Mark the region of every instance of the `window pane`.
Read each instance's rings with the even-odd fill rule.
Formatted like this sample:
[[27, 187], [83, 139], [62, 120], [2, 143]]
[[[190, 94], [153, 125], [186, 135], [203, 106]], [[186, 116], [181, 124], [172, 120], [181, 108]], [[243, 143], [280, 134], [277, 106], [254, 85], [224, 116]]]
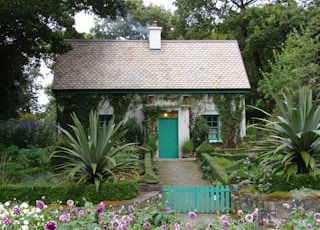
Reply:
[[219, 140], [219, 117], [216, 115], [204, 115], [204, 117], [206, 120], [209, 127], [209, 132], [208, 139], [211, 140]]
[[106, 127], [107, 126], [112, 117], [112, 115], [99, 115], [99, 127], [103, 127], [103, 124], [106, 123]]

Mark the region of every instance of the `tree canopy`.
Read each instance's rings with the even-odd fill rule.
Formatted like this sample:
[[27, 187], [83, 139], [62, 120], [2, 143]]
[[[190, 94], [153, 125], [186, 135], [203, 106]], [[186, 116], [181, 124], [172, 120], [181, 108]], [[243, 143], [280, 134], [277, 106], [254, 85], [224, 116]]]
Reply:
[[39, 68], [40, 59], [52, 58], [56, 55], [67, 51], [70, 47], [64, 42], [64, 38], [71, 37], [75, 38], [80, 36], [73, 26], [75, 22], [73, 18], [75, 13], [82, 10], [91, 11], [99, 15], [115, 17], [117, 15], [126, 13], [126, 0], [112, 1], [114, 0], [89, 0], [85, 1], [79, 0], [67, 0], [63, 1], [47, 0], [33, 0], [32, 4], [27, 0], [19, 0], [15, 1], [7, 0], [0, 0], [0, 91], [1, 105], [0, 119], [6, 119], [18, 117], [20, 110], [30, 110], [29, 104], [25, 103], [33, 99], [35, 95], [26, 95], [27, 99], [20, 96], [22, 92], [29, 87], [32, 80], [32, 75], [28, 74], [30, 69]]
[[145, 6], [141, 1], [136, 0], [132, 0], [130, 9], [128, 9], [126, 17], [119, 16], [114, 19], [107, 17], [102, 19], [97, 17], [95, 20], [95, 25], [90, 31], [92, 35], [89, 35], [90, 38], [99, 39], [119, 39], [142, 40], [147, 39], [148, 30], [148, 26], [153, 24], [153, 21], [157, 21], [158, 25], [162, 27], [162, 39], [171, 39], [171, 27], [172, 13], [170, 10], [166, 10], [164, 7], [151, 4], [149, 6]]

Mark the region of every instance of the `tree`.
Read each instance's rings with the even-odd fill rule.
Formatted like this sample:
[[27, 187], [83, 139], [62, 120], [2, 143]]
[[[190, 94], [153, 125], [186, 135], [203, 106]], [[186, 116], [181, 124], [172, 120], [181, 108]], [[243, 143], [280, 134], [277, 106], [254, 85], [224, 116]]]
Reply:
[[29, 87], [30, 82], [26, 80], [26, 76], [25, 67], [31, 63], [33, 68], [39, 68], [40, 59], [54, 58], [55, 55], [65, 52], [71, 48], [63, 40], [67, 37], [80, 37], [73, 27], [74, 23], [73, 15], [78, 11], [85, 10], [93, 12], [103, 16], [109, 15], [113, 17], [121, 13], [125, 13], [126, 7], [125, 0], [114, 1], [110, 0], [90, 0], [86, 1], [80, 0], [72, 0], [60, 1], [50, 0], [46, 1], [40, 0], [35, 0], [31, 3], [27, 0], [12, 1], [10, 0], [2, 0], [0, 3], [0, 89], [1, 105], [0, 119], [14, 118], [18, 116], [20, 108], [28, 110], [23, 100], [16, 96]]
[[259, 158], [261, 160], [261, 166], [272, 170], [274, 173], [283, 172], [289, 180], [290, 175], [297, 173], [299, 174], [308, 173], [315, 176], [316, 170], [316, 162], [320, 156], [320, 108], [318, 105], [318, 99], [313, 100], [312, 89], [305, 87], [299, 89], [298, 102], [295, 102], [288, 89], [283, 94], [283, 101], [275, 93], [271, 93], [277, 105], [278, 112], [274, 114], [269, 113], [256, 107], [253, 108], [264, 113], [267, 118], [257, 118], [258, 123], [251, 126], [265, 133], [266, 138], [256, 142], [257, 148], [254, 150], [259, 153]]
[[[259, 99], [263, 97], [257, 90], [259, 81], [263, 78], [261, 72], [264, 71], [266, 72], [270, 70], [270, 64], [274, 63], [274, 51], [280, 52], [287, 38], [288, 34], [295, 30], [301, 31], [299, 30], [307, 23], [308, 19], [306, 16], [306, 9], [299, 6], [294, 1], [290, 1], [285, 3], [278, 2], [273, 4], [266, 4], [262, 7], [257, 6], [248, 8], [244, 11], [240, 12], [234, 12], [221, 23], [218, 26], [216, 30], [219, 34], [226, 34], [228, 39], [236, 39], [239, 43], [242, 54], [251, 85], [251, 92], [247, 97], [247, 104], [255, 105]], [[265, 108], [265, 105], [261, 104], [259, 105]]]
[[226, 18], [233, 12], [242, 12], [251, 5], [255, 3], [258, 0], [236, 0], [226, 1], [218, 0], [214, 1], [196, 0], [176, 0], [174, 5], [178, 8], [175, 12], [175, 29], [176, 33], [182, 35], [183, 38], [188, 39], [192, 39], [204, 37], [208, 37], [218, 24]]
[[153, 21], [157, 21], [158, 25], [162, 27], [162, 39], [170, 39], [171, 29], [171, 23], [172, 13], [160, 6], [154, 5], [144, 6], [140, 1], [136, 0], [132, 0], [131, 4], [135, 6], [129, 9], [126, 17], [122, 17], [120, 16], [114, 19], [107, 17], [102, 19], [98, 18], [95, 19], [95, 25], [90, 32], [94, 35], [90, 38], [107, 39], [122, 39], [139, 40], [143, 40], [147, 39], [148, 33], [148, 26], [152, 25]]
[[301, 86], [307, 86], [313, 89], [313, 91], [316, 95], [320, 94], [319, 86], [320, 84], [320, 60], [319, 56], [320, 50], [320, 45], [319, 41], [320, 37], [320, 22], [319, 24], [320, 16], [320, 9], [317, 7], [309, 9], [309, 21], [305, 29], [300, 32], [296, 30], [289, 35], [281, 52], [275, 51], [274, 55], [275, 57], [275, 63], [271, 65], [271, 71], [263, 71], [263, 79], [260, 80], [258, 86], [258, 91], [263, 94], [263, 100], [269, 104], [269, 111], [273, 108], [274, 104], [273, 98], [270, 93], [270, 88], [279, 95], [285, 86], [286, 86], [297, 102], [298, 95], [297, 88]]

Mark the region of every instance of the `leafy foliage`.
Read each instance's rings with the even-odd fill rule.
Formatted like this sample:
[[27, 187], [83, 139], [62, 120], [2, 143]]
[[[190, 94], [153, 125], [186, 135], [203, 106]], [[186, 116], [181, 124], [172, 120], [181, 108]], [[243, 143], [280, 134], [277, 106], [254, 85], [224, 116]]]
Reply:
[[53, 153], [51, 157], [64, 159], [64, 162], [56, 166], [55, 169], [59, 171], [58, 176], [66, 175], [67, 179], [61, 182], [66, 183], [72, 181], [79, 183], [84, 182], [84, 183], [95, 184], [97, 191], [102, 182], [111, 179], [116, 180], [116, 174], [128, 172], [128, 170], [134, 170], [138, 162], [138, 158], [133, 152], [125, 151], [134, 143], [129, 143], [122, 145], [117, 144], [127, 131], [125, 130], [118, 132], [123, 123], [121, 122], [115, 126], [113, 117], [108, 124], [107, 127], [105, 123], [101, 129], [96, 112], [91, 111], [89, 117], [89, 128], [87, 133], [85, 129], [78, 118], [74, 113], [71, 115], [74, 125], [70, 125], [73, 132], [73, 134], [59, 126], [59, 130], [70, 140], [72, 148], [61, 147]]
[[101, 16], [109, 16], [114, 17], [119, 14], [124, 14], [126, 10], [126, 0], [115, 1], [109, 0], [102, 1], [96, 0], [83, 1], [83, 0], [50, 1], [34, 0], [31, 5], [29, 0], [24, 0], [14, 1], [8, 0], [1, 0], [0, 4], [0, 95], [1, 99], [0, 104], [2, 109], [0, 112], [0, 119], [16, 118], [19, 114], [19, 109], [30, 111], [29, 101], [35, 98], [33, 87], [37, 87], [34, 83], [35, 77], [39, 76], [40, 59], [54, 59], [55, 55], [63, 53], [71, 49], [64, 41], [65, 37], [78, 38], [82, 35], [77, 33], [73, 26], [75, 22], [73, 18], [74, 14], [79, 11], [84, 10], [93, 12]]
[[33, 119], [30, 120], [26, 119], [22, 119], [16, 120], [12, 119], [8, 121], [0, 121], [0, 144], [1, 144], [7, 147], [13, 145], [20, 147], [20, 148], [35, 147], [45, 148], [54, 144], [56, 136], [56, 127], [52, 123], [44, 121], [44, 122]]
[[134, 117], [131, 117], [125, 122], [124, 127], [125, 130], [128, 130], [124, 137], [127, 143], [131, 143], [142, 144], [143, 142], [143, 133], [142, 128], [138, 123]]
[[92, 37], [96, 39], [117, 39], [140, 40], [146, 40], [148, 36], [148, 26], [152, 25], [155, 20], [157, 21], [158, 25], [162, 27], [162, 39], [166, 39], [170, 38], [171, 30], [171, 22], [172, 14], [170, 10], [166, 10], [164, 7], [150, 4], [149, 6], [145, 6], [141, 1], [135, 0], [131, 0], [131, 6], [128, 10], [128, 14], [124, 17], [119, 16], [115, 19], [108, 17], [102, 19], [98, 18], [95, 19], [95, 26], [91, 30]]
[[[317, 104], [317, 100], [313, 101], [312, 90], [305, 87], [299, 89], [299, 102], [295, 103], [292, 96], [288, 90], [283, 93], [283, 101], [274, 93], [272, 93], [278, 109], [278, 114], [271, 114], [263, 111], [267, 118], [259, 118], [260, 123], [252, 125], [255, 128], [265, 132], [267, 138], [256, 142], [257, 146], [256, 152], [260, 153], [261, 163], [262, 167], [271, 168], [274, 173], [281, 171], [287, 176], [288, 180], [291, 174], [299, 173], [297, 174], [309, 173], [315, 177], [316, 171], [316, 162], [319, 157], [320, 151], [320, 133], [319, 129], [320, 115], [320, 108]], [[261, 109], [255, 108], [256, 109], [261, 111]]]
[[285, 86], [287, 87], [296, 100], [298, 93], [296, 89], [301, 86], [310, 86], [316, 95], [320, 93], [319, 89], [320, 79], [320, 65], [319, 52], [320, 48], [319, 39], [319, 18], [320, 12], [319, 7], [309, 10], [310, 19], [308, 23], [302, 31], [295, 30], [288, 36], [283, 49], [274, 54], [276, 62], [271, 65], [271, 72], [263, 71], [263, 79], [259, 80], [258, 91], [263, 94], [263, 100], [269, 102], [271, 109], [275, 102], [269, 92], [271, 89], [279, 95]]
[[203, 116], [200, 115], [195, 118], [194, 124], [192, 129], [191, 138], [193, 142], [195, 148], [196, 148], [202, 144], [202, 143], [208, 139], [209, 129], [209, 128], [205, 119]]

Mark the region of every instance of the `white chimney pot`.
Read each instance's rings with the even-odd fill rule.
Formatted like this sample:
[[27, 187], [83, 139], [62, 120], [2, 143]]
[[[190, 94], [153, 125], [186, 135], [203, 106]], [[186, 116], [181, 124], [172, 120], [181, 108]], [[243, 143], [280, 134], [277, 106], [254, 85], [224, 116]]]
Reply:
[[156, 20], [150, 28], [149, 26], [149, 45], [151, 50], [161, 50], [161, 35], [162, 27], [158, 27], [157, 24]]

